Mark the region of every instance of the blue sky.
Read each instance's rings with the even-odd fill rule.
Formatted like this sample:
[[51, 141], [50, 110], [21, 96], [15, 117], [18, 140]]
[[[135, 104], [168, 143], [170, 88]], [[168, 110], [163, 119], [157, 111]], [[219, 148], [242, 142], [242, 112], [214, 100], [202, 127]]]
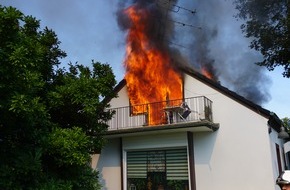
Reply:
[[[61, 61], [64, 66], [69, 62], [76, 62], [86, 65], [90, 65], [92, 59], [105, 63], [109, 63], [112, 67], [118, 82], [124, 77], [124, 70], [122, 64], [124, 58], [125, 48], [125, 33], [119, 29], [117, 22], [116, 13], [119, 4], [118, 0], [88, 0], [84, 1], [70, 0], [8, 0], [0, 0], [0, 4], [6, 6], [10, 5], [16, 7], [26, 15], [32, 15], [41, 21], [41, 27], [46, 26], [55, 31], [61, 43], [61, 49], [67, 52], [68, 56]], [[248, 48], [249, 40], [243, 37], [239, 27], [240, 23], [233, 17], [234, 11], [230, 0], [212, 0], [195, 2], [194, 0], [179, 0], [178, 5], [188, 8], [196, 8], [200, 20], [193, 23], [199, 26], [204, 26], [207, 30], [202, 31], [211, 31], [211, 26], [215, 26], [218, 32], [215, 37], [208, 44], [209, 54], [221, 67], [217, 66], [217, 72], [221, 72], [228, 73], [241, 71], [245, 75], [224, 74], [221, 80], [222, 84], [233, 90], [237, 90], [234, 84], [248, 83], [249, 78], [258, 81], [255, 85], [264, 87], [260, 94], [266, 93], [268, 99], [261, 106], [274, 112], [281, 118], [286, 117], [290, 117], [290, 79], [282, 77], [282, 69], [278, 68], [274, 71], [270, 72], [262, 68], [257, 68], [252, 64], [251, 60], [259, 60], [259, 55]], [[184, 45], [188, 42], [188, 38], [180, 39], [179, 44]], [[257, 71], [262, 74], [255, 77], [255, 73], [248, 74], [249, 70]], [[210, 3], [207, 1], [216, 3], [213, 10], [207, 7]], [[175, 19], [182, 20], [183, 14], [179, 14]], [[187, 18], [181, 22], [189, 22], [192, 20]], [[178, 30], [186, 33], [186, 29], [182, 28]], [[247, 64], [240, 65], [247, 60]], [[183, 53], [188, 56], [188, 51]], [[237, 62], [230, 65], [229, 63]]]

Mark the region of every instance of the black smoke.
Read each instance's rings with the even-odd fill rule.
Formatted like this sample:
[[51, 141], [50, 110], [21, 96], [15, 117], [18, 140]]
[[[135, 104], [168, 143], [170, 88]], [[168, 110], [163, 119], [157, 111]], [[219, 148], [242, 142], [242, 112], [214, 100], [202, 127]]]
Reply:
[[119, 25], [122, 30], [126, 30], [131, 24], [123, 13], [124, 9], [129, 6], [134, 5], [150, 10], [152, 17], [150, 23], [150, 27], [147, 31], [148, 35], [152, 37], [154, 46], [158, 46], [170, 52], [174, 64], [190, 64], [197, 70], [201, 70], [202, 67], [206, 67], [223, 85], [257, 104], [261, 105], [270, 100], [269, 87], [271, 81], [266, 75], [265, 69], [254, 64], [262, 58], [259, 54], [248, 47], [249, 43], [248, 39], [241, 34], [240, 23], [233, 17], [236, 14], [232, 0], [207, 0], [203, 1], [197, 0], [181, 0], [177, 1], [161, 0], [140, 0], [128, 1], [121, 0], [117, 16]]
[[[261, 59], [261, 55], [249, 48], [249, 39], [245, 38], [241, 32], [240, 26], [242, 23], [237, 21], [233, 16], [237, 13], [231, 0], [219, 0], [193, 1], [181, 0], [180, 2], [184, 6], [196, 9], [197, 13], [193, 16], [186, 16], [186, 22], [192, 22], [193, 24], [202, 28], [201, 31], [193, 28], [189, 31], [185, 31], [190, 35], [183, 34], [186, 38], [182, 37], [178, 39], [187, 45], [190, 50], [183, 50], [184, 54], [188, 56], [191, 64], [197, 67], [206, 65], [210, 65], [216, 75], [223, 85], [243, 96], [247, 99], [252, 101], [260, 105], [269, 101], [270, 99], [269, 86], [271, 85], [271, 81], [267, 75], [265, 69], [254, 64]], [[178, 33], [182, 33], [180, 28]]]
[[157, 3], [160, 1], [152, 0], [136, 0], [134, 1], [122, 1], [120, 4], [120, 8], [117, 14], [117, 18], [118, 24], [121, 30], [125, 31], [132, 27], [132, 23], [125, 12], [127, 7], [134, 6], [137, 11], [141, 13], [144, 9], [149, 15], [145, 18], [141, 18], [145, 20], [141, 22], [146, 25], [146, 30], [142, 32], [144, 32], [149, 39], [151, 46], [155, 46], [161, 50], [167, 50], [168, 52], [169, 47], [166, 39], [172, 38], [174, 31], [174, 24], [168, 20], [171, 20], [171, 14], [168, 14], [168, 9], [171, 9], [171, 4], [175, 4], [175, 1], [171, 0], [170, 3]]

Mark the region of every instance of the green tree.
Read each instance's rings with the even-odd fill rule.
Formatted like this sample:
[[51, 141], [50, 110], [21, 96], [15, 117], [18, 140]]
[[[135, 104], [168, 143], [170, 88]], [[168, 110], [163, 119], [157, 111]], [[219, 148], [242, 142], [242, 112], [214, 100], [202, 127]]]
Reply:
[[270, 70], [274, 70], [275, 67], [280, 66], [284, 68], [283, 76], [289, 78], [290, 76], [290, 8], [290, 0], [235, 0], [234, 2], [237, 10], [239, 10], [239, 12], [236, 16], [241, 19], [245, 20], [245, 24], [241, 25], [242, 30], [247, 38], [251, 38], [252, 39], [250, 47], [258, 51], [260, 51], [263, 56], [263, 61], [256, 63], [259, 65], [264, 66]]
[[286, 117], [281, 119], [282, 123], [282, 124], [286, 129], [289, 133], [290, 129], [290, 118]]
[[59, 49], [59, 41], [55, 33], [47, 27], [40, 31], [40, 22], [31, 16], [26, 16], [17, 9], [10, 7], [4, 7], [0, 6], [0, 189], [7, 190], [18, 190], [35, 189], [48, 190], [57, 189], [61, 190], [94, 189], [101, 189], [98, 180], [98, 173], [90, 167], [90, 154], [99, 152], [105, 142], [102, 135], [107, 129], [106, 122], [112, 117], [113, 113], [104, 110], [110, 106], [102, 99], [115, 97], [113, 89], [116, 83], [111, 67], [107, 64], [92, 61], [92, 68], [76, 64], [70, 64], [68, 70], [59, 67], [60, 59], [66, 56], [65, 52]]

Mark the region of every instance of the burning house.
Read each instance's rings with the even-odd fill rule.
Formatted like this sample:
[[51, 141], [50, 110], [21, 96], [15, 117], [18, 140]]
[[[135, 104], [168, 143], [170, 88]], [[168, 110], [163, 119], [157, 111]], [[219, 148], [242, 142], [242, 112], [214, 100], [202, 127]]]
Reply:
[[261, 188], [270, 190], [275, 189], [275, 179], [286, 166], [286, 161], [283, 156], [283, 141], [277, 137], [281, 124], [279, 118], [269, 111], [253, 103], [193, 70], [185, 69], [183, 74], [182, 91], [182, 98], [161, 101], [135, 105], [131, 104], [126, 80], [122, 80], [116, 88], [118, 92], [118, 98], [112, 99], [110, 103], [116, 113], [112, 120], [108, 123], [110, 127], [105, 136], [108, 140], [108, 143], [99, 155], [93, 156], [93, 165], [100, 173], [100, 181], [105, 189], [192, 189], [229, 189], [233, 187], [240, 190]]
[[92, 166], [100, 172], [100, 181], [104, 189], [113, 190], [121, 189], [172, 190], [182, 189], [186, 190], [229, 189], [233, 188], [241, 190], [248, 189], [275, 189], [275, 179], [286, 166], [286, 161], [283, 156], [282, 140], [277, 137], [282, 123], [275, 114], [250, 101], [222, 86], [215, 81], [216, 77], [209, 68], [205, 67], [199, 72], [184, 63], [180, 64], [180, 59], [176, 59], [178, 54], [165, 42], [165, 38], [172, 33], [172, 24], [159, 21], [170, 18], [163, 6], [173, 6], [174, 0], [169, 4], [155, 5], [156, 1], [140, 0], [133, 5], [122, 10], [119, 14], [119, 22], [127, 34], [127, 45], [124, 66], [126, 70], [125, 78], [115, 87], [118, 97], [110, 100], [111, 109], [115, 111], [114, 117], [108, 122], [109, 128], [105, 136], [109, 141], [100, 154], [92, 156]]

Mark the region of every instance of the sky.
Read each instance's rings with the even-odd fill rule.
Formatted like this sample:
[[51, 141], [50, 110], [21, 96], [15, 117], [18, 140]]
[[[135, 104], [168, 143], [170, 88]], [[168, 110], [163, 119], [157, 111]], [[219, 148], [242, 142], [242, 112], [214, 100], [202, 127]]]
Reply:
[[[245, 97], [254, 97], [257, 102], [264, 108], [274, 112], [281, 118], [290, 117], [290, 80], [282, 76], [282, 68], [277, 68], [271, 72], [261, 67], [255, 65], [254, 62], [261, 60], [261, 55], [248, 47], [250, 42], [241, 32], [240, 27], [241, 21], [237, 21], [233, 16], [236, 13], [231, 0], [180, 0], [175, 3], [175, 7], [169, 11], [174, 21], [176, 35], [170, 39], [171, 45], [181, 53], [185, 60], [187, 60], [194, 66], [198, 66], [198, 62], [211, 64], [222, 85], [232, 90]], [[61, 42], [60, 48], [67, 53], [67, 58], [60, 60], [65, 67], [69, 62], [78, 63], [89, 66], [92, 60], [110, 64], [113, 69], [117, 81], [123, 80], [124, 74], [123, 62], [125, 54], [125, 47], [126, 31], [121, 30], [118, 23], [117, 14], [118, 10], [131, 4], [130, 0], [88, 0], [84, 1], [72, 0], [0, 0], [1, 6], [14, 6], [26, 15], [31, 15], [40, 20], [42, 29], [46, 26], [54, 31]], [[196, 10], [196, 13], [193, 14], [185, 10]], [[188, 24], [183, 25], [179, 23]]]

